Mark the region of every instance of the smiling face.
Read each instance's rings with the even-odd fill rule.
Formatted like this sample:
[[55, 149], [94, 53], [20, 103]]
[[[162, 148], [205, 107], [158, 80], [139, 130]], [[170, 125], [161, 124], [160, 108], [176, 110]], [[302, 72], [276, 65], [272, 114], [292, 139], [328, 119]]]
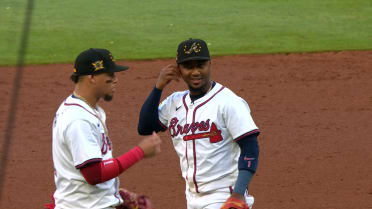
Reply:
[[210, 78], [210, 73], [211, 63], [210, 61], [200, 60], [190, 60], [179, 64], [179, 68], [181, 76], [188, 86], [191, 95], [198, 95], [204, 93], [206, 93], [209, 89], [211, 85]]

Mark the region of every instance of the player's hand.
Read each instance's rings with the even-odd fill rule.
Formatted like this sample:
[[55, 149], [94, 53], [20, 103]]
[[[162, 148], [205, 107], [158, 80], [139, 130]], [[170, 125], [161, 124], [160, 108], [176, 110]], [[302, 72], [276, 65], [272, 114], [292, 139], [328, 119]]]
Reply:
[[177, 64], [169, 64], [161, 70], [156, 84], [156, 88], [161, 89], [161, 90], [173, 80], [177, 81], [178, 83], [180, 76], [179, 70]]
[[148, 196], [143, 195], [139, 195], [135, 193], [122, 188], [120, 188], [119, 193], [122, 198], [124, 202], [120, 205], [115, 208], [120, 209], [153, 209], [153, 207], [151, 201]]
[[244, 196], [236, 193], [233, 193], [226, 201], [222, 206], [221, 209], [249, 209], [249, 207], [245, 200]]
[[147, 157], [155, 156], [153, 155], [160, 153], [161, 151], [160, 145], [162, 141], [161, 140], [159, 136], [154, 132], [153, 133], [153, 134], [149, 136], [147, 136], [140, 142], [138, 146], [143, 150], [145, 159]]

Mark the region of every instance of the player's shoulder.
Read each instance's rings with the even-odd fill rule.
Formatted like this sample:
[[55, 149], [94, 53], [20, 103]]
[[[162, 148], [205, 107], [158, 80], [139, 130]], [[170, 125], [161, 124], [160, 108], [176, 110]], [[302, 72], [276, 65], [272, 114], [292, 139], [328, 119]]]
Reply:
[[235, 93], [230, 89], [228, 87], [221, 85], [223, 84], [216, 83], [216, 86], [214, 86], [218, 88], [214, 91], [221, 91], [216, 94], [216, 99], [217, 99], [219, 104], [224, 106], [233, 107], [237, 105], [240, 106], [240, 105], [247, 106], [248, 106], [248, 104], [246, 100]]
[[177, 101], [181, 100], [190, 92], [187, 90], [183, 91], [179, 91], [173, 92], [170, 96], [169, 94], [168, 100], [170, 100], [174, 102]]
[[91, 120], [95, 121], [96, 119], [93, 112], [92, 112], [90, 107], [84, 102], [77, 98], [75, 98], [71, 95], [65, 99], [62, 103], [57, 113], [67, 120], [73, 121], [76, 120], [84, 120], [91, 121]]
[[[230, 89], [228, 87], [216, 82], [216, 83], [215, 87], [217, 91], [221, 91], [216, 94], [219, 98], [222, 98], [228, 102], [231, 99], [236, 99], [238, 100], [242, 98], [240, 97]], [[228, 97], [230, 99], [225, 99]]]

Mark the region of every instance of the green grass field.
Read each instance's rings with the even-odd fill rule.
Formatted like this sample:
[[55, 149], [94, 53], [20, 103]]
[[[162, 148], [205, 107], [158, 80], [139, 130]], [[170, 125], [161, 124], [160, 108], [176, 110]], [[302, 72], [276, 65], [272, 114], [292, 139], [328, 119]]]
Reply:
[[[234, 0], [226, 1], [218, 0], [190, 1], [172, 0], [139, 0], [135, 1], [121, 0], [67, 0], [61, 1], [35, 0], [32, 22], [26, 59], [26, 64], [59, 63], [72, 62], [79, 52], [89, 47], [101, 47], [110, 49], [117, 59], [145, 59], [174, 57], [177, 45], [181, 41], [190, 37], [201, 38], [208, 42], [212, 55], [244, 54], [255, 53], [302, 52], [345, 50], [359, 50], [372, 49], [372, 0]], [[3, 0], [0, 7], [0, 65], [12, 65], [16, 64], [20, 43], [27, 0]]]

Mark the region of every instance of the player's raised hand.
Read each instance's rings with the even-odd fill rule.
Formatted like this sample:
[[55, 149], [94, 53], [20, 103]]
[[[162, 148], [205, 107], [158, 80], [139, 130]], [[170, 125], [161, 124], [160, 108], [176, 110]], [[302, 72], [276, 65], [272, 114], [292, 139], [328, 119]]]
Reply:
[[143, 150], [145, 159], [147, 157], [155, 156], [153, 155], [160, 153], [161, 151], [160, 145], [162, 141], [161, 140], [159, 136], [154, 132], [153, 133], [153, 134], [149, 136], [147, 136], [140, 142], [138, 146]]
[[177, 81], [178, 83], [180, 76], [179, 70], [177, 64], [169, 64], [161, 70], [156, 84], [156, 88], [161, 89], [162, 89], [173, 80]]

